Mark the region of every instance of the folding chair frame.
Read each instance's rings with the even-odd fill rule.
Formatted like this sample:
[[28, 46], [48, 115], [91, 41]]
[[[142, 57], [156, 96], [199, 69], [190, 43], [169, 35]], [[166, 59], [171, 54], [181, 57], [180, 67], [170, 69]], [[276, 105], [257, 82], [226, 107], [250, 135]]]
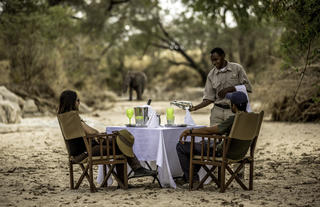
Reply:
[[[73, 156], [69, 156], [69, 163], [70, 185], [70, 189], [78, 189], [82, 182], [85, 176], [88, 181], [90, 186], [90, 192], [98, 192], [93, 180], [93, 165], [103, 165], [104, 171], [104, 180], [100, 186], [107, 187], [107, 180], [112, 174], [116, 180], [121, 188], [126, 189], [128, 188], [127, 163], [126, 157], [122, 154], [116, 154], [116, 146], [115, 135], [102, 133], [102, 134], [91, 135], [83, 137], [87, 150], [88, 154], [87, 158], [80, 162], [75, 162]], [[73, 165], [79, 165], [82, 170], [82, 173], [77, 182], [75, 186], [74, 185]], [[99, 141], [100, 153], [98, 156], [92, 156], [92, 142], [94, 139]], [[122, 182], [119, 178], [117, 174], [114, 169], [116, 165], [123, 165], [123, 169], [124, 181]], [[106, 175], [106, 164], [109, 168], [110, 169]], [[112, 150], [109, 149], [112, 147]]]
[[[256, 131], [249, 148], [250, 152], [249, 156], [246, 156], [238, 160], [232, 160], [227, 158], [227, 154], [229, 149], [232, 138], [226, 136], [197, 134], [193, 133], [187, 136], [191, 136], [190, 163], [190, 171], [189, 173], [190, 177], [189, 190], [196, 190], [203, 186], [204, 183], [210, 176], [217, 185], [221, 192], [225, 192], [225, 189], [231, 184], [233, 180], [236, 180], [239, 185], [245, 190], [252, 190], [253, 188], [254, 157], [254, 153], [261, 125], [264, 112], [262, 111], [259, 115], [259, 119], [257, 125]], [[207, 173], [202, 179], [197, 186], [193, 187], [193, 177], [194, 165], [201, 165]], [[249, 184], [246, 186], [240, 178], [238, 174], [240, 171], [246, 164], [250, 164], [249, 177]], [[195, 137], [202, 137], [201, 147], [201, 151], [200, 155], [195, 155], [194, 153]], [[223, 139], [222, 157], [216, 157], [216, 149], [217, 143], [221, 142]], [[240, 164], [234, 172], [229, 164], [239, 163]], [[225, 183], [226, 174], [226, 170], [231, 176]], [[218, 178], [212, 173], [218, 168]], [[209, 169], [206, 165], [210, 165], [213, 166]], [[210, 148], [210, 143], [213, 145]], [[210, 150], [212, 151], [210, 156]]]

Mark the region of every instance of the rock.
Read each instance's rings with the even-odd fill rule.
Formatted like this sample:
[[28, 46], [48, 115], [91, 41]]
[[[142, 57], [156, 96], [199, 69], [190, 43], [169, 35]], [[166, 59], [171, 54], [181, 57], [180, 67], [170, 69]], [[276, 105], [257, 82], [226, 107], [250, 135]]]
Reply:
[[18, 104], [7, 100], [3, 100], [1, 101], [0, 102], [0, 122], [3, 123], [7, 124], [10, 123], [20, 123], [21, 121], [21, 110]]
[[81, 114], [82, 113], [90, 113], [92, 111], [85, 103], [81, 103], [80, 106], [79, 110]]
[[0, 122], [5, 124], [10, 123], [20, 123], [21, 119], [21, 107], [23, 107], [25, 101], [20, 97], [16, 95], [3, 86], [0, 86]]
[[23, 109], [23, 113], [30, 113], [28, 114], [36, 113], [38, 112], [38, 108], [34, 101], [35, 100], [30, 99], [27, 99], [24, 104]]
[[25, 101], [20, 97], [10, 91], [4, 86], [0, 86], [0, 100], [7, 100], [11, 102], [17, 103], [21, 109], [23, 106]]

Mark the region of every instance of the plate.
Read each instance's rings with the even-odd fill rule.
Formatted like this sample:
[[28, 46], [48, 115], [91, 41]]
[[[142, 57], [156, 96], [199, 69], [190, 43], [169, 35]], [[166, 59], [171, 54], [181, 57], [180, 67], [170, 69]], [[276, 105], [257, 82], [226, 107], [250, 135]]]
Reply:
[[147, 127], [147, 125], [143, 125], [129, 124], [124, 125], [127, 127]]
[[165, 124], [165, 127], [185, 127], [188, 125], [186, 124]]

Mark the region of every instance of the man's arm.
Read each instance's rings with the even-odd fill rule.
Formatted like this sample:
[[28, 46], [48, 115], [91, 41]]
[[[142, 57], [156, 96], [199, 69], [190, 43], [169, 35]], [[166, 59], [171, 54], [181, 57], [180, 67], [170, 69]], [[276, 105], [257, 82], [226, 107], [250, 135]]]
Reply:
[[190, 113], [192, 111], [196, 111], [197, 110], [205, 107], [212, 103], [213, 103], [213, 101], [206, 99], [204, 99], [201, 103], [195, 106], [194, 106], [189, 109]]
[[219, 133], [218, 126], [219, 125], [215, 125], [215, 126], [208, 127], [198, 128], [192, 129], [192, 133], [199, 134], [217, 134]]
[[192, 129], [188, 129], [182, 132], [180, 136], [179, 141], [183, 144], [184, 142], [182, 140], [183, 138], [191, 133], [200, 134], [217, 134], [219, 133], [218, 126], [219, 125], [214, 125], [216, 126], [208, 127], [198, 128]]
[[236, 88], [233, 86], [225, 88], [220, 91], [219, 90], [218, 96], [221, 98], [225, 98], [225, 97], [227, 93], [231, 93], [236, 91]]
[[250, 93], [252, 92], [252, 87], [250, 81], [249, 81], [245, 71], [243, 67], [240, 67], [239, 74], [239, 79], [241, 84], [245, 85], [247, 92]]
[[198, 134], [217, 134], [221, 135], [225, 134], [229, 134], [231, 130], [234, 120], [235, 116], [233, 115], [228, 118], [228, 119], [217, 125], [210, 127], [197, 128], [193, 129], [188, 129], [182, 132], [180, 136], [179, 141], [183, 144], [185, 143], [183, 142], [185, 141], [181, 140], [191, 133]]
[[215, 94], [215, 89], [213, 89], [212, 84], [212, 83], [209, 77], [212, 72], [213, 71], [210, 71], [207, 77], [206, 84], [205, 84], [203, 100], [201, 103], [189, 109], [189, 111], [195, 111], [202, 108], [207, 106], [212, 103], [215, 102], [216, 99]]
[[[246, 73], [244, 69], [240, 64], [238, 70], [239, 75], [238, 73], [239, 82], [246, 87], [247, 92], [250, 93], [252, 92], [252, 88], [250, 83], [247, 77]], [[236, 90], [235, 86], [231, 86], [226, 88], [225, 88], [218, 92], [218, 96], [221, 98], [224, 98], [227, 93], [231, 93], [236, 91]]]

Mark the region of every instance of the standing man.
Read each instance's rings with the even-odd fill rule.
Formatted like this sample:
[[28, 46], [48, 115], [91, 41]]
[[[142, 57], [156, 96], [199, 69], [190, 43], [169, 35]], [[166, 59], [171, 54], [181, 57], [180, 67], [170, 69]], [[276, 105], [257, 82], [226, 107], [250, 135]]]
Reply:
[[246, 73], [244, 69], [240, 64], [229, 62], [225, 59], [225, 52], [220, 48], [215, 48], [210, 51], [211, 56], [211, 60], [214, 67], [208, 74], [205, 86], [203, 101], [199, 104], [189, 109], [191, 111], [195, 111], [202, 108], [207, 106], [212, 103], [214, 103], [214, 107], [211, 109], [210, 122], [210, 126], [218, 124], [226, 120], [232, 113], [229, 100], [225, 99], [225, 94], [236, 91], [235, 86], [240, 85], [244, 85], [248, 93], [252, 91], [251, 85], [247, 77]]

